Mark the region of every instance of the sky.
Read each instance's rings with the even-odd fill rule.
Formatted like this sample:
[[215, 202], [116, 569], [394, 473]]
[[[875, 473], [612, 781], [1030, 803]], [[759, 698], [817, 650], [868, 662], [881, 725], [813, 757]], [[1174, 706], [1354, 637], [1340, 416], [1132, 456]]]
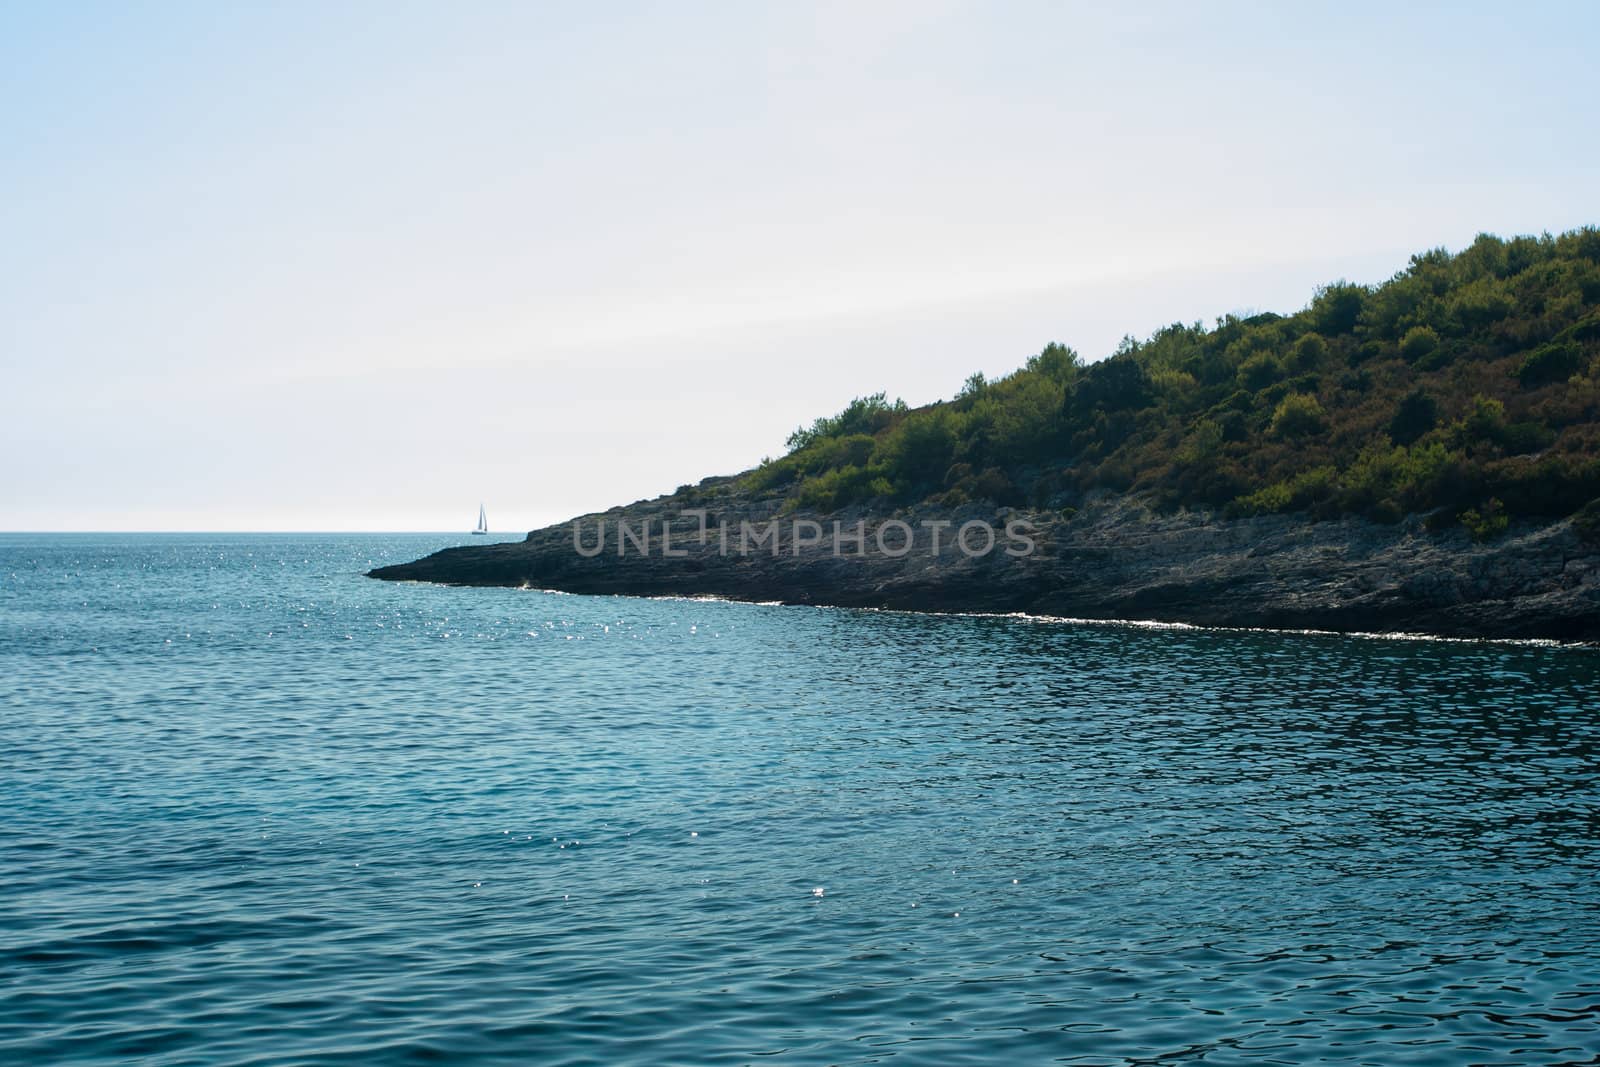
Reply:
[[879, 389], [917, 405], [953, 395], [971, 372], [1004, 375], [1052, 340], [1101, 359], [1125, 336], [1233, 312], [1294, 311], [1327, 281], [1381, 282], [1423, 249], [1465, 247], [1477, 233], [1554, 233], [1600, 222], [1600, 68], [1589, 53], [1600, 36], [1600, 5], [945, 3], [60, 3], [0, 1], [0, 530], [468, 530], [482, 500], [495, 530], [525, 530], [746, 468], [781, 451], [790, 430]]

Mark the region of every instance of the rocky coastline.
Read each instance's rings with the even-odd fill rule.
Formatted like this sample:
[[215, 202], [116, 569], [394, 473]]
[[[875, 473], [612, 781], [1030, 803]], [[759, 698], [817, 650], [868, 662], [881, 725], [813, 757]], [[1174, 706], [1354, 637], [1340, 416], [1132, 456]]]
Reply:
[[[1132, 496], [1106, 495], [1065, 511], [1014, 509], [975, 504], [952, 510], [922, 506], [877, 513], [857, 508], [824, 515], [782, 510], [782, 499], [742, 493], [738, 479], [709, 479], [696, 487], [531, 532], [520, 542], [450, 548], [413, 562], [376, 568], [372, 578], [479, 586], [529, 587], [584, 594], [714, 596], [738, 600], [944, 612], [1024, 613], [1081, 619], [1166, 621], [1201, 625], [1600, 642], [1600, 546], [1567, 521], [1519, 524], [1481, 544], [1459, 527], [1431, 531], [1419, 516], [1384, 525], [1353, 517], [1318, 522], [1286, 514], [1237, 519], [1200, 511], [1157, 512]], [[982, 554], [985, 525], [995, 533], [995, 543]], [[954, 534], [973, 523], [964, 545]]]

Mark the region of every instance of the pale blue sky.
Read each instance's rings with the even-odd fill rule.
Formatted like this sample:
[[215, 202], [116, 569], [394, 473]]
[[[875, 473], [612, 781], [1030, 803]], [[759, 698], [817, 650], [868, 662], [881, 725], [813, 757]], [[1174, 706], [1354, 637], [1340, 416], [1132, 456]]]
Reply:
[[5, 385], [0, 529], [466, 529], [484, 499], [496, 529], [524, 529], [754, 464], [799, 424], [880, 388], [916, 404], [952, 394], [971, 370], [1003, 374], [1051, 339], [1100, 358], [1125, 334], [1242, 309], [1294, 310], [1321, 281], [1380, 281], [1420, 248], [1466, 245], [1477, 232], [1552, 232], [1600, 222], [1600, 79], [1590, 53], [1600, 36], [1600, 5], [1223, 4], [773, 4], [28, 4], [0, 1], [0, 379]]

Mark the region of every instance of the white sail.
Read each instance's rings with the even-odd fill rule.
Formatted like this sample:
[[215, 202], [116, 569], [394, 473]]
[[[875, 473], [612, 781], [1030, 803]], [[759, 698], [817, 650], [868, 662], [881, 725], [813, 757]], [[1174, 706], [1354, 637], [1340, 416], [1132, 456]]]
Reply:
[[476, 534], [486, 534], [488, 530], [485, 507], [481, 502], [477, 525], [473, 532]]

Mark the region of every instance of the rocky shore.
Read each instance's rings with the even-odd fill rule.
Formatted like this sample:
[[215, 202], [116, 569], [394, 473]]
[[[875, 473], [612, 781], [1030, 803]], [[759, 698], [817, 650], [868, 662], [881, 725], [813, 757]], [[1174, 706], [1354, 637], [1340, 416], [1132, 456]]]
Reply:
[[[1221, 626], [1425, 633], [1446, 636], [1600, 641], [1600, 547], [1566, 522], [1515, 525], [1499, 538], [1476, 544], [1461, 528], [1430, 532], [1417, 517], [1388, 526], [1357, 519], [1314, 522], [1293, 515], [1232, 519], [1201, 512], [1156, 513], [1129, 497], [1107, 496], [1066, 512], [970, 506], [952, 511], [916, 507], [887, 514], [850, 510], [828, 515], [779, 512], [780, 500], [741, 495], [733, 479], [713, 479], [678, 493], [534, 531], [522, 542], [445, 549], [418, 561], [374, 569], [372, 578], [486, 586], [525, 586], [586, 594], [709, 595], [742, 600], [933, 611], [1014, 612], [1087, 619], [1143, 619]], [[955, 536], [970, 523], [964, 543]]]

